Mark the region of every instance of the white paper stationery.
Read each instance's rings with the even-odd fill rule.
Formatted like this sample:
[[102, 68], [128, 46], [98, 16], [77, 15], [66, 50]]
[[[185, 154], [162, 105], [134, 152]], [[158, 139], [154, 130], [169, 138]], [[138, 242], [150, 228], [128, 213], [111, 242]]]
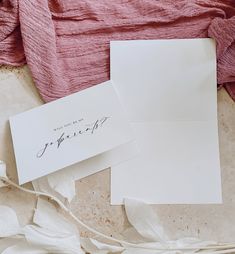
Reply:
[[98, 172], [102, 170], [118, 164], [127, 160], [133, 158], [138, 155], [138, 149], [135, 142], [133, 141], [128, 143], [121, 145], [113, 149], [78, 163], [72, 165], [35, 180], [32, 182], [35, 190], [50, 193], [55, 195], [55, 190], [59, 196], [65, 198], [70, 202], [76, 194], [75, 185], [75, 181]]
[[216, 72], [216, 57], [215, 42], [211, 39], [187, 39], [182, 40], [118, 41], [111, 42], [111, 75], [115, 88], [132, 124], [140, 151], [140, 156], [120, 164], [112, 168], [111, 179], [111, 204], [121, 204], [124, 197], [142, 199], [149, 203], [168, 204], [175, 204], [218, 203], [222, 202], [217, 122], [217, 95]]
[[[102, 160], [103, 155], [100, 154], [107, 152], [112, 155], [111, 150], [116, 149], [122, 145], [130, 145], [133, 138], [132, 131], [110, 81], [104, 83], [41, 106], [17, 115], [10, 118], [10, 124], [17, 166], [18, 175], [20, 184], [30, 181], [76, 163], [81, 162], [85, 165], [84, 161], [89, 158], [96, 157], [96, 160]], [[108, 156], [110, 164], [113, 160]], [[96, 168], [97, 171], [104, 168]], [[93, 163], [97, 162], [93, 160]]]

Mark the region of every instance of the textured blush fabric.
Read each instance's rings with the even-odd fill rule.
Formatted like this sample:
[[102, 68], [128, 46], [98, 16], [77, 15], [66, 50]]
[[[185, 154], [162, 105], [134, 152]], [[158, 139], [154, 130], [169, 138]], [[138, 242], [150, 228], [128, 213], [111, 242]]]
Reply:
[[109, 78], [109, 40], [148, 39], [194, 38], [210, 37], [215, 39], [217, 43], [218, 69], [218, 85], [223, 85], [235, 101], [235, 0], [97, 0], [42, 0], [38, 1], [32, 0], [0, 0], [0, 64], [19, 66], [27, 62], [33, 76], [36, 85], [41, 95], [45, 101], [50, 101], [102, 82]]

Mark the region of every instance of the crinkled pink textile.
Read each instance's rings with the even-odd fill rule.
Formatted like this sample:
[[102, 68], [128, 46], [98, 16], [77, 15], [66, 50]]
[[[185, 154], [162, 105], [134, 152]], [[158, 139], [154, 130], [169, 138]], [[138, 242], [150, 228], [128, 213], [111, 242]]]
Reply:
[[235, 100], [235, 0], [96, 0], [0, 0], [0, 64], [19, 66], [27, 63], [32, 73], [36, 85], [41, 95], [45, 101], [50, 101], [102, 82], [109, 78], [109, 40], [150, 39], [191, 38], [212, 37], [217, 41], [218, 73], [218, 84], [224, 86]]

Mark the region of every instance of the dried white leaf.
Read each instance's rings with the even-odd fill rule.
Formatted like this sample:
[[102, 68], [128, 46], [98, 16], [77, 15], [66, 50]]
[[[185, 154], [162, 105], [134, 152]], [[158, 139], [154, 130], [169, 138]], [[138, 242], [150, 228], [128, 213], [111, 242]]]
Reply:
[[165, 252], [161, 252], [154, 250], [150, 250], [134, 248], [129, 248], [127, 249], [121, 253], [124, 254], [157, 254], [161, 253], [164, 254], [162, 253], [166, 254]]
[[70, 234], [75, 234], [79, 235], [79, 233], [77, 229], [74, 225], [70, 223], [60, 214], [59, 214], [54, 205], [44, 200], [39, 198], [37, 204], [34, 215], [33, 220], [34, 223], [43, 228], [57, 232], [60, 232]]
[[85, 251], [89, 253], [96, 254], [117, 253], [121, 252], [125, 249], [123, 247], [109, 244], [103, 243], [100, 242], [94, 239], [88, 238], [81, 238], [81, 245]]
[[91, 242], [89, 238], [85, 238], [81, 237], [80, 240], [81, 245], [84, 250], [89, 253], [92, 253], [96, 251], [97, 249]]
[[170, 250], [173, 249], [188, 247], [192, 247], [192, 250], [184, 250], [183, 253], [186, 254], [191, 254], [196, 252], [202, 247], [210, 245], [214, 243], [215, 242], [209, 241], [201, 241], [200, 239], [194, 238], [184, 238], [174, 241], [168, 241], [166, 246], [170, 249], [164, 251], [162, 250], [156, 250], [163, 247], [161, 243], [157, 242], [148, 242], [137, 244], [136, 248], [128, 248], [128, 246], [126, 246], [126, 247], [128, 251], [127, 253], [132, 253], [132, 251], [137, 251], [135, 252], [139, 254], [146, 253], [162, 254], [160, 253], [169, 254], [178, 254], [179, 252], [180, 251]]
[[21, 228], [18, 221], [17, 216], [14, 210], [9, 207], [5, 206], [0, 206], [0, 237], [7, 237], [16, 235], [21, 233]]
[[[190, 254], [195, 253], [202, 248], [208, 246], [212, 246], [216, 244], [216, 242], [212, 241], [203, 241], [197, 238], [188, 237], [186, 238], [179, 239], [175, 241], [173, 241], [171, 242], [170, 247], [173, 248], [181, 248], [190, 247], [194, 249], [190, 250], [184, 251], [185, 254]], [[210, 252], [214, 250], [209, 250]], [[207, 250], [205, 253], [206, 254]]]
[[127, 249], [121, 253], [124, 254], [149, 254], [145, 252], [146, 253], [141, 252], [143, 253], [139, 252], [137, 251], [139, 250], [133, 249]]
[[[188, 247], [192, 247], [192, 250], [184, 250], [184, 253], [187, 254], [193, 253], [197, 252], [200, 248], [211, 245], [215, 244], [215, 242], [211, 241], [203, 241], [197, 238], [184, 238], [174, 241], [167, 241], [167, 246], [169, 249], [169, 250], [161, 251], [163, 250], [158, 250], [156, 249], [160, 249], [163, 247], [161, 243], [159, 242], [148, 242], [140, 243], [136, 245], [139, 252], [139, 249], [142, 250], [145, 248], [146, 248], [147, 253], [163, 253], [164, 251], [164, 254], [171, 253], [175, 253], [178, 251], [170, 250], [170, 249], [174, 249]], [[128, 249], [128, 246], [125, 247]]]
[[120, 246], [117, 246], [103, 243], [98, 241], [94, 239], [92, 239], [90, 238], [91, 243], [99, 250], [109, 251], [108, 252], [109, 254], [109, 252], [113, 253], [120, 252], [124, 250], [124, 248]]
[[[121, 253], [124, 254], [179, 254], [182, 252], [177, 251], [163, 250], [159, 250], [139, 248], [128, 248], [123, 252]], [[146, 245], [150, 247], [152, 245]]]
[[22, 243], [21, 243], [11, 246], [4, 250], [1, 254], [49, 254], [49, 252], [40, 248], [36, 246], [30, 245], [25, 242], [24, 242]]
[[71, 202], [74, 197], [76, 193], [75, 186], [75, 181], [73, 176], [69, 174], [68, 174], [66, 170], [59, 170], [61, 171], [56, 172], [44, 177], [42, 177], [32, 182], [35, 190], [38, 191], [44, 192], [52, 195], [58, 198], [63, 202], [67, 201]]
[[21, 237], [6, 237], [8, 238], [4, 238], [0, 239], [0, 253], [3, 253], [1, 252], [11, 246], [15, 245], [21, 242], [22, 242], [23, 238]]
[[52, 252], [61, 253], [66, 252], [64, 253], [79, 254], [84, 253], [81, 249], [80, 245], [80, 241], [77, 235], [73, 234], [68, 234], [59, 232], [59, 233], [43, 228], [41, 228], [37, 226], [31, 225], [26, 225], [23, 230], [27, 241], [31, 244], [35, 245], [40, 246], [40, 247]]
[[47, 176], [43, 177], [42, 177], [36, 180], [32, 181], [33, 186], [35, 191], [37, 191], [49, 194], [57, 198], [63, 202], [65, 203], [66, 199], [61, 195], [57, 192], [51, 188], [48, 182]]
[[[2, 161], [0, 159], [0, 177], [2, 177], [7, 178], [6, 171], [6, 164]], [[0, 182], [0, 188], [6, 186], [1, 180]]]
[[107, 249], [106, 251], [102, 250], [98, 250], [98, 248], [93, 244], [89, 238], [82, 238], [80, 239], [82, 248], [84, 249], [86, 253], [95, 254], [108, 254], [108, 253]]
[[137, 246], [142, 247], [154, 249], [155, 247], [155, 249], [159, 249], [163, 248], [162, 244], [159, 242], [147, 242], [143, 243], [137, 244]]
[[75, 181], [71, 175], [67, 174], [67, 171], [65, 170], [61, 170], [57, 172], [55, 173], [57, 174], [51, 174], [47, 176], [48, 182], [50, 187], [62, 196], [68, 200], [68, 202], [71, 202], [73, 198], [74, 198], [76, 194], [75, 185]]
[[174, 242], [175, 244], [175, 246], [173, 247], [181, 248], [190, 246], [191, 247], [201, 248], [207, 246], [213, 245], [217, 243], [214, 241], [203, 241], [197, 238], [187, 237], [188, 238], [183, 238], [179, 239]]
[[161, 243], [157, 242], [146, 242], [144, 243], [136, 244], [136, 247], [125, 246], [126, 250], [130, 251], [126, 253], [136, 253], [140, 254], [144, 253], [155, 254], [163, 254], [161, 253], [167, 254], [165, 253], [169, 251], [157, 250], [163, 247]]
[[140, 201], [135, 200], [131, 199], [125, 199], [125, 208], [127, 216], [129, 221], [135, 228], [138, 232], [140, 234], [144, 237], [152, 241], [159, 241], [165, 244], [168, 239], [168, 238], [165, 233], [163, 228], [159, 223], [158, 217], [157, 216], [150, 206]]

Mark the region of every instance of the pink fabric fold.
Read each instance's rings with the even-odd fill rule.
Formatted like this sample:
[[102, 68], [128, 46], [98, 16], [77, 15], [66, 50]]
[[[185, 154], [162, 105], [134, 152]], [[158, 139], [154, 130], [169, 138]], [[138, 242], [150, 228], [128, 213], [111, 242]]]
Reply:
[[72, 0], [0, 0], [0, 63], [19, 67], [27, 62], [39, 92], [46, 102], [56, 99], [97, 84], [109, 79], [109, 40], [150, 39], [195, 38], [211, 37], [217, 41], [218, 85], [225, 87], [235, 101], [235, 0], [229, 0], [101, 0], [97, 1], [91, 0], [76, 1]]

